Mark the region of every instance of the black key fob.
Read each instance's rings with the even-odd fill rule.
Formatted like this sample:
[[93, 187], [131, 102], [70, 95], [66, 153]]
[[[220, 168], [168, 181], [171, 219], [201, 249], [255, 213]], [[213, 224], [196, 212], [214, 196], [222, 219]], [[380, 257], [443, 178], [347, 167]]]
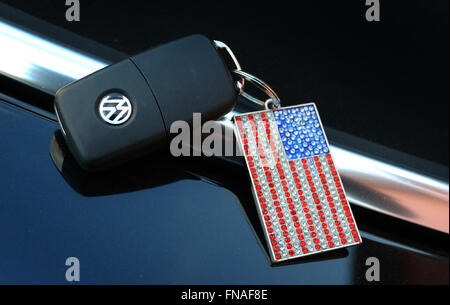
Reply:
[[202, 113], [202, 120], [211, 120], [219, 118], [233, 108], [237, 97], [237, 92], [230, 73], [225, 63], [213, 44], [206, 37], [199, 35], [192, 35], [149, 50], [98, 71], [59, 90], [55, 99], [55, 110], [68, 146], [78, 163], [86, 170], [103, 169], [130, 160], [168, 144], [170, 139], [169, 130], [173, 121], [182, 120], [192, 124], [193, 112]]

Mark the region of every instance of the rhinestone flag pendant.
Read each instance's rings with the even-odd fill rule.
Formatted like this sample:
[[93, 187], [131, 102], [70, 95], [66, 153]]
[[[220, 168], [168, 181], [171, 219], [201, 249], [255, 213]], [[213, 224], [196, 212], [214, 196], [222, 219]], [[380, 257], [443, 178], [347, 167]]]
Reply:
[[259, 216], [262, 223], [271, 258], [274, 263], [350, 246], [361, 243], [361, 238], [358, 230], [340, 178], [330, 153], [328, 142], [315, 105], [315, 103], [300, 105], [244, 114], [234, 117], [237, 138], [245, 158], [252, 181], [253, 194], [256, 202]]

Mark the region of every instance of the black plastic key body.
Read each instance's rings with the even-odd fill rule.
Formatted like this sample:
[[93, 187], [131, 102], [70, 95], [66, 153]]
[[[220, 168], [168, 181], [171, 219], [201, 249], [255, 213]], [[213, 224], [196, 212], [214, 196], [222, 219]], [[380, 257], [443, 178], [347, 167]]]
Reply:
[[192, 124], [193, 112], [202, 113], [202, 120], [211, 120], [219, 118], [233, 108], [237, 97], [237, 93], [230, 72], [212, 42], [202, 35], [192, 35], [149, 50], [98, 71], [59, 90], [55, 99], [55, 110], [57, 114], [69, 148], [80, 165], [87, 170], [95, 170], [107, 168], [125, 162], [169, 144], [169, 130], [172, 123], [178, 120], [182, 120]]

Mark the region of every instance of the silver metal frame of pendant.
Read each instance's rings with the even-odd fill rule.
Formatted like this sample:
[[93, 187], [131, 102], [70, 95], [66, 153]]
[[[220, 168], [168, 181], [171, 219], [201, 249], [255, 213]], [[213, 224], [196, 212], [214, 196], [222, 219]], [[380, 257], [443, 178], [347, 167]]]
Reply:
[[[358, 242], [354, 242], [346, 245], [337, 246], [331, 249], [330, 248], [318, 250], [314, 252], [310, 252], [306, 254], [297, 255], [291, 258], [277, 259], [275, 258], [275, 254], [271, 246], [269, 236], [267, 231], [263, 224], [264, 224], [263, 214], [260, 206], [257, 200], [258, 196], [252, 182], [251, 181], [253, 199], [258, 211], [258, 217], [263, 230], [267, 246], [270, 252], [270, 259], [273, 264], [299, 259], [309, 256], [332, 251], [339, 249], [356, 246], [362, 243], [362, 238], [353, 213], [350, 201], [349, 204], [349, 209], [351, 216], [354, 220], [355, 228], [358, 234], [359, 240]], [[330, 146], [329, 141], [324, 129], [321, 118], [315, 103], [311, 102], [311, 103], [300, 104], [292, 106], [282, 107], [275, 109], [269, 109], [239, 114], [233, 117], [234, 132], [239, 143], [239, 148], [243, 156], [244, 152], [243, 142], [241, 138], [239, 130], [238, 130], [235, 118], [237, 116], [245, 116], [253, 114], [264, 113], [269, 111], [273, 112], [278, 110], [301, 107], [308, 106], [314, 106], [320, 126], [323, 131], [325, 140], [329, 149]], [[349, 198], [345, 190], [344, 183], [342, 183], [341, 187], [346, 198]], [[245, 161], [248, 173], [251, 175], [250, 168], [247, 161]], [[337, 168], [336, 172], [341, 182], [343, 181]], [[286, 153], [284, 149], [280, 149], [285, 155]], [[315, 154], [307, 157], [313, 157], [319, 154]], [[277, 127], [276, 131], [280, 137], [280, 135]], [[333, 154], [330, 150], [329, 154]]]

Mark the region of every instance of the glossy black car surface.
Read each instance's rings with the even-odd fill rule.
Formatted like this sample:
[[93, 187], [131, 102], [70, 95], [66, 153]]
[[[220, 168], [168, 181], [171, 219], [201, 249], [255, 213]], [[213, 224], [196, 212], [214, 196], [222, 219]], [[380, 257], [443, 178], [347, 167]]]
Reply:
[[[377, 257], [381, 263], [381, 284], [448, 284], [448, 235], [355, 206], [354, 211], [363, 239], [363, 245], [281, 265], [271, 265], [254, 205], [245, 169], [238, 164], [215, 158], [172, 158], [164, 150], [105, 172], [93, 174], [80, 170], [67, 151], [51, 106], [51, 96], [1, 77], [0, 86], [0, 284], [65, 284], [66, 257], [79, 257], [81, 265], [81, 284], [368, 284], [365, 276], [367, 257]], [[54, 1], [39, 1], [39, 5], [23, 1], [2, 1], [12, 6], [0, 5], [0, 16], [96, 55], [113, 61], [196, 31], [231, 44], [246, 68], [268, 80], [281, 96], [286, 106], [313, 99], [318, 102], [331, 141], [369, 153], [389, 156], [409, 168], [418, 168], [448, 182], [448, 3], [420, 4], [385, 4], [383, 20], [378, 26], [364, 21], [364, 5], [335, 4], [264, 7], [245, 3], [235, 9], [229, 4], [198, 3], [169, 6], [128, 2], [93, 1], [82, 8], [82, 22], [68, 25], [64, 18], [64, 6], [56, 6]], [[122, 24], [111, 21], [119, 12], [125, 16]], [[58, 158], [64, 158], [64, 168], [59, 167]]]

